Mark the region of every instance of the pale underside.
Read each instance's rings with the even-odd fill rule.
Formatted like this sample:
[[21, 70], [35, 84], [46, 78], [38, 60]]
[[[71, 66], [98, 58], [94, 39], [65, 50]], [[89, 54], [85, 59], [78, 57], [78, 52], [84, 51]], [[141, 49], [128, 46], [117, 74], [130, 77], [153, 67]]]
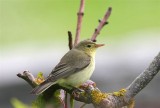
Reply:
[[94, 62], [90, 62], [90, 63], [87, 67], [80, 71], [74, 74], [62, 79], [57, 80], [56, 83], [57, 81], [59, 85], [69, 88], [68, 87], [74, 86], [72, 87], [78, 87], [79, 86], [88, 80], [89, 80], [95, 68], [95, 61], [93, 57], [92, 59], [90, 60]]

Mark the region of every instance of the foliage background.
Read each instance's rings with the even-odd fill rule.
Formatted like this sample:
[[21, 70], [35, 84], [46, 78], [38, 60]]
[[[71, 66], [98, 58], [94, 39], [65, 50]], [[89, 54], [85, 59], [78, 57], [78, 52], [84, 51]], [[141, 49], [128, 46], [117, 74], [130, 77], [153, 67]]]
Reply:
[[[0, 107], [6, 108], [11, 107], [10, 100], [15, 97], [23, 101], [24, 103], [29, 104], [36, 97], [29, 94], [31, 88], [22, 80], [16, 77], [16, 73], [22, 72], [27, 69], [36, 75], [38, 72], [42, 71], [47, 76], [55, 65], [57, 64], [59, 60], [68, 50], [67, 31], [70, 30], [74, 36], [75, 32], [77, 18], [76, 14], [79, 7], [79, 0], [0, 0], [0, 78]], [[138, 75], [145, 69], [154, 57], [160, 50], [160, 0], [86, 0], [85, 13], [82, 26], [81, 39], [89, 38], [98, 24], [98, 19], [102, 18], [106, 10], [110, 5], [113, 9], [112, 14], [109, 20], [109, 24], [102, 31], [98, 39], [98, 43], [104, 43], [107, 45], [97, 51], [96, 62], [96, 69], [91, 79], [96, 82], [100, 89], [109, 92], [120, 90], [118, 89], [128, 86], [134, 79]], [[136, 98], [136, 108], [143, 108], [141, 107], [150, 108], [152, 107], [157, 108], [160, 106], [159, 95], [160, 88], [159, 84], [160, 80], [159, 73], [153, 80]], [[77, 106], [79, 106], [78, 102]]]

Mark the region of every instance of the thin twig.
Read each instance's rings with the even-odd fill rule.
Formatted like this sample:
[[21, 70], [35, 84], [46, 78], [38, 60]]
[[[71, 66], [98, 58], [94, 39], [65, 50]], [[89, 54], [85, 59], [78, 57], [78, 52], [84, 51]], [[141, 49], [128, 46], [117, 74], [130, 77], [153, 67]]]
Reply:
[[99, 20], [99, 24], [97, 28], [95, 30], [91, 38], [91, 40], [95, 42], [96, 40], [96, 38], [100, 32], [103, 27], [107, 24], [109, 23], [107, 21], [111, 13], [112, 9], [113, 8], [109, 7], [108, 10], [107, 10], [105, 15], [102, 20]]
[[73, 47], [72, 36], [72, 35], [71, 31], [68, 31], [68, 44], [70, 51]]
[[82, 20], [84, 14], [84, 10], [85, 0], [81, 0], [79, 11], [77, 14], [78, 15], [77, 22], [76, 35], [75, 36], [74, 47], [77, 43], [78, 45], [78, 43], [80, 39], [80, 34], [81, 30]]
[[[59, 99], [61, 103], [63, 106], [63, 108], [68, 108], [66, 107], [65, 98], [65, 91], [63, 90], [58, 91], [60, 92], [60, 94]], [[51, 96], [51, 93], [50, 94]], [[45, 94], [44, 93], [44, 95], [45, 95]], [[52, 95], [53, 95], [53, 94], [52, 93]]]

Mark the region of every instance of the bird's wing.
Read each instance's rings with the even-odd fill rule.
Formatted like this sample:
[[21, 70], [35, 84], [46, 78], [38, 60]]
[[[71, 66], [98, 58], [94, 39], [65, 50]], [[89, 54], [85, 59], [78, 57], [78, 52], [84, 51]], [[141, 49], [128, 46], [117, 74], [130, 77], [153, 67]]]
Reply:
[[57, 82], [55, 82], [55, 81], [61, 78], [67, 77], [68, 76], [76, 72], [80, 72], [78, 71], [82, 70], [90, 64], [91, 57], [84, 53], [84, 52], [74, 49], [70, 50], [67, 54], [65, 54], [59, 63], [53, 70], [46, 80], [34, 89], [31, 93], [33, 94], [37, 94], [37, 95], [42, 93], [43, 92], [48, 88]]
[[60, 62], [58, 64], [52, 71], [50, 75], [48, 77], [46, 81], [48, 82], [52, 81], [51, 82], [57, 81], [55, 80], [66, 77], [76, 72], [78, 72], [82, 70], [90, 64], [91, 59], [92, 58], [83, 52], [75, 49], [72, 49], [72, 50], [68, 52], [68, 53], [64, 55]]

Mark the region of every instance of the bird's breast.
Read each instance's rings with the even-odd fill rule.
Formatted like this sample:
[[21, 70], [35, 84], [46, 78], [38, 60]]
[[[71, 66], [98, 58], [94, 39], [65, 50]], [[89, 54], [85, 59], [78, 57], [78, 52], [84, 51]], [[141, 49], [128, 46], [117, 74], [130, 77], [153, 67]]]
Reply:
[[91, 75], [92, 75], [95, 68], [95, 63], [94, 59], [91, 59], [91, 61], [89, 65], [85, 68], [82, 70], [71, 75], [64, 79], [63, 80], [64, 83], [67, 83], [64, 85], [70, 85], [75, 87], [79, 86], [85, 82], [90, 79]]

